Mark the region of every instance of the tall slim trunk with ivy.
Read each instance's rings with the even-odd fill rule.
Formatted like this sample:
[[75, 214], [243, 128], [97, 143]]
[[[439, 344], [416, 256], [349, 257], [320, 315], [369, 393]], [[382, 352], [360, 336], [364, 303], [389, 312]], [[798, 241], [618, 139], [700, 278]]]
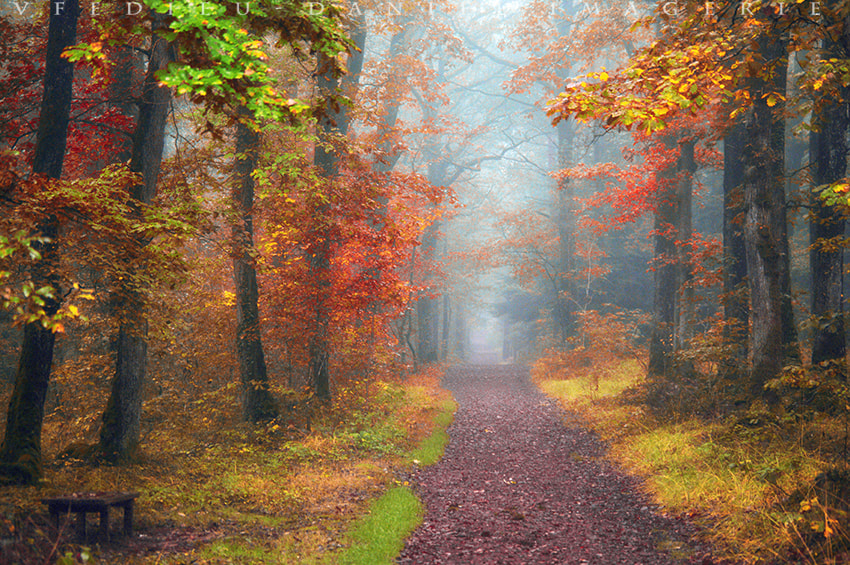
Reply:
[[[132, 459], [139, 449], [142, 398], [147, 366], [147, 339], [148, 327], [143, 289], [125, 286], [116, 293], [115, 299], [119, 317], [115, 373], [111, 385], [111, 392], [102, 419], [99, 448], [105, 459], [116, 463]], [[148, 64], [139, 107], [139, 117], [134, 134], [130, 170], [141, 174], [142, 182], [129, 188], [132, 198], [144, 205], [151, 203], [154, 197], [163, 153], [166, 121], [171, 101], [171, 89], [160, 85], [155, 73], [174, 60], [174, 45], [157, 35], [156, 31], [166, 26], [166, 15], [152, 12], [152, 32]], [[136, 244], [141, 247], [147, 243], [140, 239]]]
[[232, 202], [237, 216], [232, 229], [233, 261], [237, 317], [236, 340], [237, 357], [242, 388], [242, 413], [244, 421], [253, 422], [275, 418], [278, 413], [277, 404], [269, 389], [269, 382], [262, 343], [258, 302], [259, 292], [255, 266], [253, 234], [254, 180], [252, 175], [257, 166], [260, 137], [258, 133], [248, 121], [247, 110], [239, 113], [246, 121], [238, 121], [236, 125], [236, 160], [234, 166], [236, 175], [232, 195]]
[[[0, 451], [0, 482], [26, 484], [38, 482], [42, 474], [41, 435], [45, 401], [52, 365], [55, 340], [54, 332], [37, 321], [25, 324], [16, 379], [7, 414], [5, 434]], [[62, 51], [76, 42], [79, 7], [77, 0], [52, 0], [50, 10], [44, 76], [44, 88], [36, 138], [32, 169], [34, 174], [43, 175], [49, 179], [60, 179], [63, 167], [72, 97], [73, 65], [61, 57]], [[44, 311], [49, 316], [55, 315], [60, 306], [58, 282], [54, 271], [57, 261], [58, 218], [49, 214], [36, 228], [36, 233], [50, 241], [37, 245], [42, 258], [31, 269], [31, 279], [37, 288], [47, 285], [54, 287], [54, 298], [45, 299]]]

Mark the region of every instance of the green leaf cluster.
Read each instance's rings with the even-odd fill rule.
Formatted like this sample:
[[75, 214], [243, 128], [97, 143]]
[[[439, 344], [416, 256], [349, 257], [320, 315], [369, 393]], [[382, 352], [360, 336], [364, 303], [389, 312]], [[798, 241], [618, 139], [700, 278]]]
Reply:
[[259, 120], [286, 121], [296, 120], [311, 109], [306, 102], [290, 97], [276, 86], [269, 64], [271, 46], [287, 45], [296, 58], [307, 59], [315, 53], [324, 53], [335, 66], [332, 72], [342, 74], [337, 57], [348, 49], [349, 43], [341, 24], [341, 12], [331, 5], [319, 14], [313, 13], [309, 4], [290, 0], [268, 0], [261, 2], [206, 1], [200, 6], [188, 0], [147, 0], [147, 5], [157, 13], [170, 15], [168, 29], [162, 35], [177, 44], [180, 54], [178, 62], [171, 64], [158, 78], [166, 85], [177, 89], [177, 93], [189, 95], [193, 101], [215, 111], [228, 111], [243, 105]]

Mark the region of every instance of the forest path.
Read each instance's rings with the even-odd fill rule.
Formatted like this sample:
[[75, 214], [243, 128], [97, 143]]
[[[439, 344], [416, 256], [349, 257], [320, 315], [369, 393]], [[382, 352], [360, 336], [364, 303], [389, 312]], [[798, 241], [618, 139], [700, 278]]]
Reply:
[[638, 480], [623, 474], [603, 458], [604, 446], [588, 431], [574, 424], [565, 424], [565, 412], [530, 383], [527, 369], [513, 365], [472, 365], [450, 368], [443, 383], [454, 395], [460, 406], [449, 432], [451, 439], [441, 462], [418, 471], [412, 478], [417, 492], [427, 506], [424, 522], [409, 538], [398, 562], [402, 564], [591, 564], [595, 565], [713, 563], [703, 547], [691, 539], [694, 530], [685, 522], [658, 514], [637, 490]]

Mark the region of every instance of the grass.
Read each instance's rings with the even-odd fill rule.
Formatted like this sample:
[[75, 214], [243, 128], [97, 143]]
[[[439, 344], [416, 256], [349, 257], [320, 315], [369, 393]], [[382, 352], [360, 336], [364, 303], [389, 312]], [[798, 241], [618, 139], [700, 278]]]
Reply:
[[372, 504], [367, 515], [356, 523], [349, 535], [354, 544], [334, 558], [332, 562], [341, 565], [390, 565], [404, 547], [404, 540], [421, 522], [424, 510], [422, 504], [408, 486], [397, 486], [390, 489]]
[[606, 367], [602, 378], [585, 375], [577, 370], [573, 377], [550, 379], [544, 374], [535, 374], [541, 389], [575, 413], [610, 444], [609, 455], [627, 471], [642, 476], [649, 495], [668, 511], [688, 515], [700, 523], [709, 539], [728, 560], [744, 564], [764, 564], [799, 554], [808, 563], [831, 563], [848, 557], [837, 540], [842, 520], [846, 513], [817, 499], [816, 476], [829, 465], [823, 442], [825, 422], [802, 422], [787, 418], [775, 418], [751, 428], [741, 424], [741, 414], [711, 419], [688, 416], [667, 420], [656, 419], [643, 406], [627, 399], [630, 390], [641, 383], [644, 371], [635, 361], [617, 361]]
[[434, 419], [434, 424], [435, 428], [434, 432], [423, 441], [411, 454], [411, 460], [415, 463], [424, 466], [432, 465], [441, 459], [443, 455], [445, 447], [449, 441], [449, 437], [446, 430], [453, 420], [455, 412], [457, 408], [455, 401], [446, 399], [441, 402], [440, 411]]
[[[342, 565], [382, 565], [392, 563], [404, 547], [404, 539], [421, 523], [424, 510], [422, 504], [406, 483], [392, 488], [374, 502], [366, 515], [352, 524], [349, 534], [352, 545], [333, 558], [332, 562]], [[410, 455], [411, 462], [425, 466], [436, 463], [442, 456], [449, 439], [446, 429], [452, 422], [457, 406], [453, 400], [445, 399], [440, 403], [440, 410], [434, 419], [434, 430]]]
[[[440, 456], [441, 440], [454, 409], [447, 392], [439, 388], [439, 373], [434, 371], [393, 383], [357, 383], [360, 393], [342, 391], [335, 405], [313, 407], [306, 422], [280, 420], [257, 428], [238, 423], [236, 389], [228, 388], [186, 406], [187, 414], [174, 407], [161, 407], [173, 413], [145, 438], [145, 457], [140, 463], [122, 467], [94, 466], [78, 460], [58, 460], [48, 451], [46, 481], [39, 487], [4, 488], [0, 496], [0, 552], [14, 548], [23, 558], [11, 562], [46, 562], [46, 555], [81, 555], [80, 547], [65, 535], [58, 540], [46, 522], [40, 499], [53, 494], [84, 491], [135, 490], [141, 492], [136, 508], [135, 530], [152, 543], [145, 554], [91, 541], [90, 563], [164, 564], [175, 563], [326, 563], [325, 559], [359, 543], [351, 525], [361, 517], [396, 522], [400, 512], [411, 524], [420, 519], [416, 506], [404, 501], [413, 494], [396, 482], [397, 471], [410, 466], [412, 458], [427, 462]], [[379, 523], [372, 529], [395, 538], [380, 552], [399, 543], [401, 533]], [[61, 433], [63, 422], [57, 419], [46, 422], [46, 440], [50, 446], [54, 431]]]

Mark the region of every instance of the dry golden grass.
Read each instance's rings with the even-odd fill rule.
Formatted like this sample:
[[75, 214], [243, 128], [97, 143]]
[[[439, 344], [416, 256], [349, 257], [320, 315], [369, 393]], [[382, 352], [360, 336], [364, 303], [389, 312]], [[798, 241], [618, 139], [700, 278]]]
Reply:
[[362, 382], [359, 395], [346, 390], [332, 406], [317, 405], [256, 428], [238, 423], [236, 387], [228, 386], [204, 391], [192, 399], [167, 386], [144, 407], [148, 426], [143, 444], [144, 458], [135, 464], [120, 467], [96, 466], [80, 460], [56, 458], [66, 441], [92, 441], [91, 430], [73, 434], [66, 429], [91, 418], [76, 411], [53, 410], [45, 421], [46, 480], [38, 487], [11, 487], [0, 490], [0, 541], [32, 562], [45, 562], [49, 554], [80, 555], [80, 545], [64, 530], [59, 538], [47, 522], [41, 498], [62, 493], [88, 491], [140, 491], [136, 513], [136, 528], [141, 537], [104, 545], [92, 540], [93, 562], [160, 563], [196, 562], [201, 563], [308, 563], [346, 543], [346, 525], [365, 511], [367, 504], [394, 483], [397, 470], [409, 464], [409, 452], [428, 432], [448, 393], [439, 388], [440, 370], [431, 368], [423, 374], [391, 382]]
[[648, 494], [669, 511], [686, 515], [699, 522], [707, 539], [716, 545], [718, 554], [736, 563], [758, 565], [780, 562], [799, 563], [850, 563], [848, 527], [850, 500], [835, 500], [835, 493], [847, 488], [844, 474], [834, 481], [830, 503], [824, 500], [821, 473], [842, 461], [840, 450], [847, 434], [843, 418], [822, 416], [813, 419], [765, 414], [752, 407], [748, 412], [711, 419], [681, 415], [666, 421], [654, 416], [644, 406], [623, 399], [623, 393], [643, 382], [644, 370], [633, 361], [613, 359], [606, 367], [597, 367], [595, 376], [575, 367], [552, 378], [543, 369], [534, 373], [539, 386], [548, 394], [561, 400], [565, 408], [579, 415], [579, 419], [597, 431], [610, 445], [609, 456], [627, 471], [643, 477]]

